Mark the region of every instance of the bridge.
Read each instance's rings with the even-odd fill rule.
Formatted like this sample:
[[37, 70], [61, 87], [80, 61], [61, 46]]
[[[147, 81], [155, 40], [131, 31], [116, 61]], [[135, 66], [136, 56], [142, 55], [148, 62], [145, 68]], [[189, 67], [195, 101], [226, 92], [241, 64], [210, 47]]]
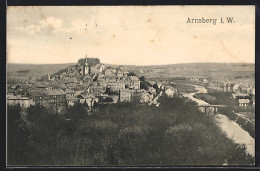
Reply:
[[203, 108], [206, 115], [207, 113], [207, 109], [209, 108], [213, 108], [214, 109], [213, 112], [214, 116], [218, 111], [218, 108], [224, 107], [228, 107], [225, 105], [197, 105], [197, 108]]

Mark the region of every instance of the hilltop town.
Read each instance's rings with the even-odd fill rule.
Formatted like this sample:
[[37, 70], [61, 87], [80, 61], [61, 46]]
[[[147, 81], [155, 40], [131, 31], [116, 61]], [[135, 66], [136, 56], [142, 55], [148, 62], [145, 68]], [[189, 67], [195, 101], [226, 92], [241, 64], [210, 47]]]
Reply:
[[[90, 110], [96, 103], [105, 104], [109, 103], [128, 102], [148, 103], [150, 104], [159, 105], [157, 101], [158, 92], [157, 90], [158, 86], [154, 86], [147, 82], [146, 82], [144, 77], [139, 77], [134, 73], [122, 66], [114, 67], [107, 66], [103, 64], [96, 58], [85, 58], [79, 60], [77, 64], [64, 69], [54, 74], [48, 74], [37, 81], [31, 80], [22, 81], [22, 84], [8, 84], [8, 88], [7, 103], [10, 105], [20, 104], [20, 106], [26, 108], [32, 105], [39, 104], [59, 113], [66, 109], [67, 107], [72, 106], [77, 103], [85, 104]], [[168, 96], [171, 97], [178, 91], [171, 86], [163, 86], [163, 89]]]
[[20, 106], [26, 108], [31, 105], [40, 104], [58, 113], [77, 103], [85, 104], [90, 110], [96, 104], [105, 104], [123, 102], [135, 102], [153, 104], [158, 106], [158, 98], [162, 93], [166, 93], [168, 97], [171, 97], [184, 87], [183, 85], [179, 86], [174, 83], [189, 84], [201, 84], [209, 89], [222, 92], [230, 92], [237, 101], [241, 107], [245, 107], [250, 104], [255, 105], [255, 87], [254, 82], [245, 82], [221, 79], [214, 79], [210, 80], [204, 77], [177, 77], [173, 79], [171, 78], [165, 80], [161, 79], [154, 79], [147, 81], [144, 76], [139, 76], [129, 69], [124, 66], [111, 66], [100, 63], [99, 58], [89, 58], [88, 57], [79, 59], [77, 65], [72, 65], [52, 74], [46, 74], [37, 80], [29, 78], [24, 80], [17, 81], [12, 81], [8, 80], [8, 85], [7, 104], [10, 105], [20, 104]]

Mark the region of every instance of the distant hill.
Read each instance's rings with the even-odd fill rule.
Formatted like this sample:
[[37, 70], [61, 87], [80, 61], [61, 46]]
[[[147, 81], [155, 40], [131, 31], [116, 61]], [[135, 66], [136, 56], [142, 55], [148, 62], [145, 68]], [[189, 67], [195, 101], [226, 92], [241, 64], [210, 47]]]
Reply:
[[[107, 66], [115, 67], [122, 66], [126, 67], [128, 70], [133, 71], [139, 76], [145, 76], [149, 80], [156, 78], [164, 79], [176, 77], [195, 77], [216, 78], [221, 77], [231, 79], [249, 79], [251, 80], [255, 78], [255, 64], [239, 63], [188, 63], [184, 64], [178, 64], [162, 65], [144, 66], [126, 65], [122, 65], [104, 64]], [[70, 66], [75, 65], [75, 63], [69, 63], [67, 64], [42, 64], [38, 65], [34, 64], [7, 64], [7, 76], [13, 78], [28, 78], [29, 76], [34, 77], [39, 77], [48, 74], [52, 74], [57, 72]]]
[[68, 63], [66, 64], [7, 64], [7, 77], [10, 78], [28, 79], [28, 77], [40, 77], [47, 74], [52, 74], [57, 72], [60, 70], [67, 68], [68, 66], [75, 65], [74, 63]]
[[148, 80], [153, 80], [154, 78], [159, 79], [164, 79], [176, 77], [201, 77], [208, 78], [208, 79], [212, 78], [212, 79], [221, 77], [232, 80], [239, 80], [239, 79], [243, 80], [247, 79], [251, 81], [252, 80], [254, 80], [255, 76], [255, 64], [239, 63], [188, 63], [184, 64], [175, 64], [165, 65], [143, 66], [124, 66], [130, 70], [134, 71], [137, 75], [141, 76], [145, 76]]

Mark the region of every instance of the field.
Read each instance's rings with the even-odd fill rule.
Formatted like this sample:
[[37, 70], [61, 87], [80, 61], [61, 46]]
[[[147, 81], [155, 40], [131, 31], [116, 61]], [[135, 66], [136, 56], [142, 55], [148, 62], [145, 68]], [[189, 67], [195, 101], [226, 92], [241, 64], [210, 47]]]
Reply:
[[177, 83], [172, 83], [171, 85], [177, 89], [180, 93], [193, 93], [197, 92], [197, 91], [194, 86], [185, 84]]
[[255, 65], [253, 64], [236, 64], [230, 63], [226, 64], [222, 63], [191, 63], [189, 64], [175, 64], [171, 65], [151, 66], [135, 66], [130, 67], [133, 71], [139, 75], [144, 76], [148, 79], [154, 79], [152, 78], [160, 79], [164, 80], [165, 79], [176, 77], [202, 77], [210, 79], [221, 78], [229, 79], [234, 80], [238, 80], [236, 81], [243, 80], [243, 81], [247, 80], [251, 81], [254, 80], [255, 74]]

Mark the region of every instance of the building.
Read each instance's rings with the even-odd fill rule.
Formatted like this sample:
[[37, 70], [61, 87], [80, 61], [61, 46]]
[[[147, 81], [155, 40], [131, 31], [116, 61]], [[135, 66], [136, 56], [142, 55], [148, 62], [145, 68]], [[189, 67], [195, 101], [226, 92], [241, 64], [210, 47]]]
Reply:
[[146, 91], [143, 91], [141, 94], [141, 98], [140, 102], [143, 103], [145, 103], [152, 102], [153, 98], [153, 94]]
[[69, 106], [73, 106], [77, 103], [79, 102], [79, 98], [72, 96], [68, 97], [66, 97], [67, 105]]
[[105, 70], [105, 75], [108, 76], [115, 75], [117, 71], [115, 68], [112, 68], [110, 67]]
[[119, 69], [118, 68], [116, 74], [119, 78], [120, 77], [124, 76], [124, 72]]
[[117, 91], [123, 89], [125, 89], [125, 83], [123, 82], [117, 82], [113, 83], [107, 83], [107, 88], [108, 88], [113, 91]]
[[46, 107], [47, 108], [52, 109], [54, 112], [59, 113], [66, 107], [66, 93], [61, 89], [52, 89], [54, 90], [49, 90], [41, 91], [31, 92], [29, 93], [35, 104], [39, 104]]
[[130, 76], [128, 81], [126, 81], [128, 88], [132, 89], [136, 89], [139, 90], [140, 88], [140, 81], [138, 77], [136, 76]]
[[13, 106], [16, 105], [20, 105], [20, 107], [25, 108], [29, 107], [30, 105], [34, 105], [34, 103], [33, 99], [32, 99], [28, 97], [22, 97], [18, 95], [19, 96], [9, 95], [7, 97], [7, 105]]
[[156, 95], [156, 89], [152, 87], [149, 87], [148, 90], [148, 92], [153, 93], [151, 94]]
[[233, 83], [222, 83], [220, 87], [222, 88], [222, 91], [227, 92], [233, 92], [233, 88], [235, 84]]
[[84, 89], [74, 89], [75, 96], [76, 96], [80, 95], [84, 93]]
[[93, 107], [94, 103], [94, 102], [98, 102], [98, 98], [97, 98], [91, 94], [87, 93], [88, 94], [83, 94], [78, 96], [80, 104], [81, 103], [82, 104], [86, 103], [88, 106], [89, 107]]
[[65, 88], [66, 98], [70, 97], [74, 97], [75, 96], [75, 92], [72, 90], [67, 88], [66, 90]]
[[169, 88], [170, 89], [165, 90], [165, 94], [169, 97], [172, 98], [174, 96], [175, 92], [174, 90]]
[[104, 64], [97, 64], [97, 65], [90, 67], [91, 74], [92, 73], [97, 73], [95, 74], [103, 73], [104, 72], [106, 67], [105, 66]]
[[239, 99], [239, 106], [243, 107], [247, 107], [249, 105], [250, 101], [249, 99]]
[[153, 98], [153, 95], [145, 90], [141, 89], [143, 90], [127, 89], [123, 89], [125, 90], [120, 90], [119, 101], [122, 102], [140, 102], [142, 103], [151, 102]]
[[131, 101], [132, 91], [128, 89], [124, 89], [126, 90], [120, 90], [120, 97], [119, 95], [120, 102], [130, 102]]

